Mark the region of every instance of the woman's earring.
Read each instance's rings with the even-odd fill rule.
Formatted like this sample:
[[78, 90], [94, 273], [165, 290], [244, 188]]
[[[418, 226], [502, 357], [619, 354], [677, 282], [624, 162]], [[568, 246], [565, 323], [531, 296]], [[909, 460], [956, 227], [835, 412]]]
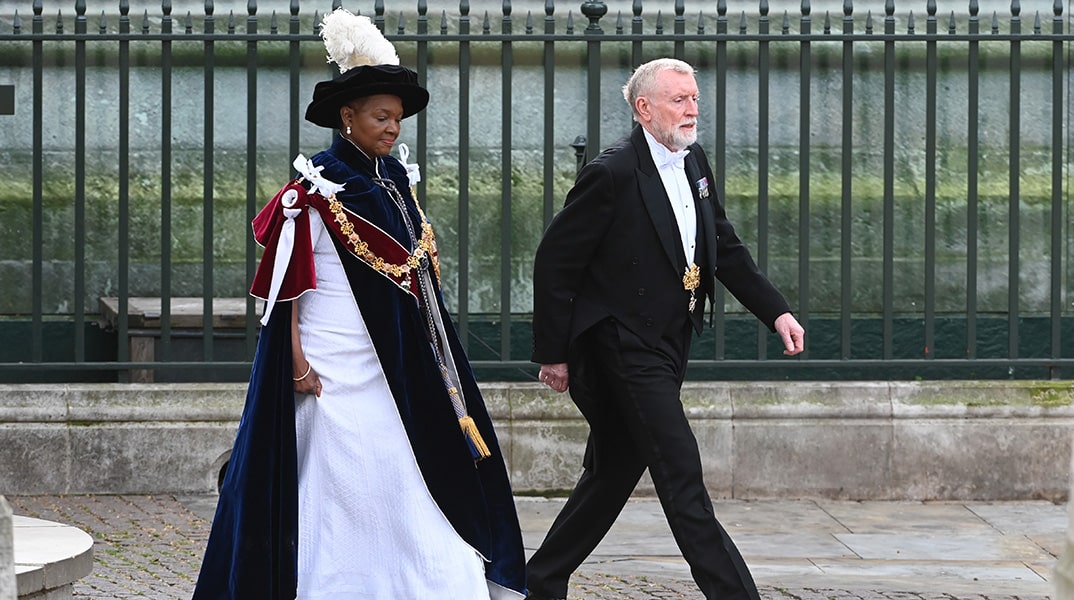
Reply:
[[346, 134], [349, 135], [352, 133], [352, 130], [350, 126], [348, 125], [346, 129]]

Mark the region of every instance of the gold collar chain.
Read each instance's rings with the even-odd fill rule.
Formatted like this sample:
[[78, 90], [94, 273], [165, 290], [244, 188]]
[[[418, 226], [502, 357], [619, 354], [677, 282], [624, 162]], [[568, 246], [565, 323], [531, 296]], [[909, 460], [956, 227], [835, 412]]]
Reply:
[[410, 254], [404, 264], [394, 264], [386, 262], [383, 258], [372, 252], [355, 230], [346, 213], [341, 203], [334, 194], [327, 198], [330, 212], [334, 215], [335, 219], [357, 257], [378, 271], [399, 278], [407, 276], [419, 267], [424, 256], [430, 255], [438, 282], [440, 278], [440, 271], [433, 228], [426, 218], [422, 210], [418, 208], [422, 221], [422, 235], [416, 247]]

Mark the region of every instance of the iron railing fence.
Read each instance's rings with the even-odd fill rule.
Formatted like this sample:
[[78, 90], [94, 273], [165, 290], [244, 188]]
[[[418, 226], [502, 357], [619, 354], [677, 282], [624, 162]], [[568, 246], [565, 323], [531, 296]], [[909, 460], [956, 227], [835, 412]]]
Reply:
[[[1074, 367], [1068, 172], [1070, 160], [1070, 34], [1062, 3], [961, 6], [941, 12], [936, 0], [921, 5], [795, 4], [688, 5], [651, 6], [638, 0], [614, 14], [598, 0], [564, 10], [550, 1], [517, 7], [507, 0], [476, 17], [468, 0], [436, 11], [424, 0], [393, 11], [377, 0], [368, 13], [433, 92], [433, 104], [406, 126], [415, 161], [427, 168], [417, 194], [434, 212], [446, 267], [445, 290], [477, 369], [497, 379], [529, 378], [529, 266], [540, 231], [558, 209], [576, 167], [630, 127], [629, 110], [616, 94], [633, 66], [662, 55], [681, 57], [698, 67], [704, 101], [702, 142], [715, 166], [717, 189], [760, 264], [786, 290], [809, 333], [807, 352], [796, 360], [781, 359], [778, 344], [729, 297], [716, 304], [714, 328], [694, 345], [693, 378], [1060, 377]], [[138, 10], [125, 0], [92, 14], [85, 0], [51, 14], [38, 1], [0, 17], [0, 167], [10, 190], [0, 194], [5, 220], [0, 280], [9, 298], [0, 305], [0, 378], [6, 381], [130, 378], [243, 378], [255, 347], [257, 304], [248, 297], [225, 315], [224, 298], [242, 298], [258, 257], [245, 223], [289, 174], [290, 157], [325, 146], [326, 135], [300, 120], [314, 81], [331, 77], [316, 30], [320, 14], [293, 0], [279, 15], [251, 0], [219, 17], [213, 0], [177, 16], [171, 0]]]

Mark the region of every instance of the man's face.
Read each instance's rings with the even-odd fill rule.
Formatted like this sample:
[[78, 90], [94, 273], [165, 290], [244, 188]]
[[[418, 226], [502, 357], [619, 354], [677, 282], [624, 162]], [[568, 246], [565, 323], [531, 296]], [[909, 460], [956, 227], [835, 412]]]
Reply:
[[653, 91], [639, 98], [639, 120], [655, 139], [673, 151], [680, 151], [697, 140], [698, 90], [694, 75], [668, 70], [658, 73]]

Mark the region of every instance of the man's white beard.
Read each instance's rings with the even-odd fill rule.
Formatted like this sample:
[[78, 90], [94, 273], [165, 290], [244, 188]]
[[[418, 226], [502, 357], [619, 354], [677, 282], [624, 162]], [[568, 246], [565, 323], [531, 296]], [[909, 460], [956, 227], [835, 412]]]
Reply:
[[687, 130], [683, 130], [680, 126], [689, 122], [677, 124], [671, 127], [666, 128], [663, 132], [666, 144], [675, 151], [680, 151], [697, 141], [697, 135], [696, 122], [694, 122], [694, 128]]

